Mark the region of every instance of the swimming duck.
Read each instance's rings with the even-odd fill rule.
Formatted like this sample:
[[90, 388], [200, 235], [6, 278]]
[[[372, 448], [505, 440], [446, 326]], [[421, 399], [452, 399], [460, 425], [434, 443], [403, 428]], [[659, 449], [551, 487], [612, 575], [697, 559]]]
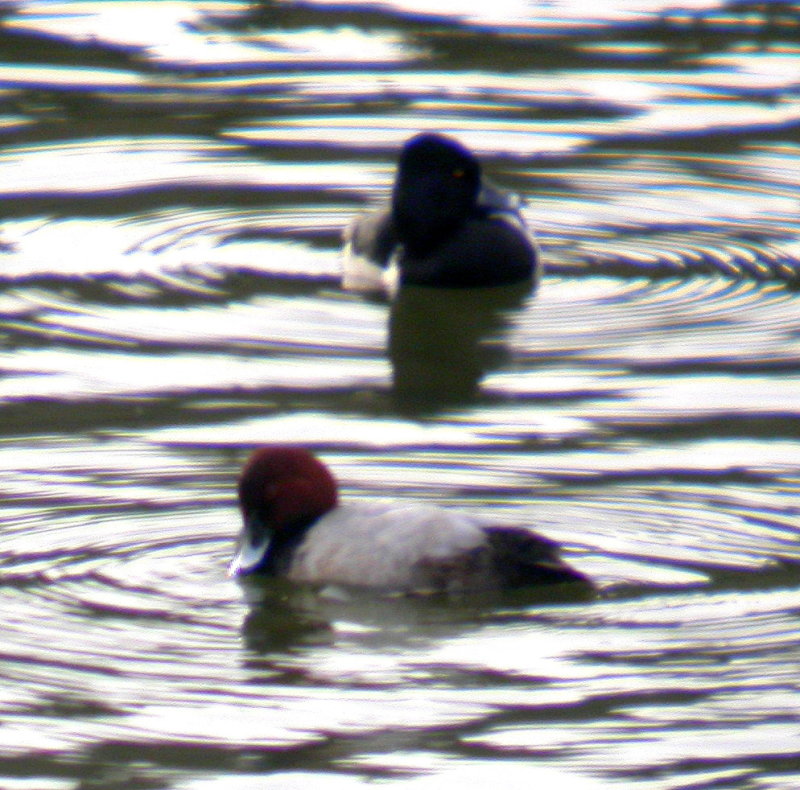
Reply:
[[506, 285], [529, 280], [535, 286], [539, 268], [539, 257], [535, 242], [521, 214], [519, 196], [495, 188], [482, 177], [480, 164], [474, 155], [457, 141], [439, 134], [421, 133], [407, 141], [401, 150], [390, 203], [355, 218], [345, 232], [343, 287], [354, 290], [394, 289], [399, 284], [462, 288]]
[[244, 466], [237, 488], [244, 524], [229, 574], [236, 576], [255, 574], [285, 577], [294, 582], [330, 586], [371, 588], [400, 594], [462, 593], [570, 583], [591, 589], [589, 579], [560, 560], [556, 543], [523, 528], [489, 525], [466, 513], [423, 503], [381, 500], [339, 503], [336, 479], [323, 463], [305, 448], [286, 446], [266, 446], [256, 450]]

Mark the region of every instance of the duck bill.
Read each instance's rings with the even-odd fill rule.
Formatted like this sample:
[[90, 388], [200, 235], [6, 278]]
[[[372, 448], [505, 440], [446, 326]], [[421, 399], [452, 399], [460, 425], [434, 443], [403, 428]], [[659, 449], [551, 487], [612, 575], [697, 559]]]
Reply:
[[228, 570], [228, 576], [237, 576], [246, 575], [257, 571], [264, 562], [270, 546], [271, 538], [271, 531], [266, 529], [257, 515], [251, 514], [245, 514], [245, 522], [237, 541], [233, 559], [230, 564]]

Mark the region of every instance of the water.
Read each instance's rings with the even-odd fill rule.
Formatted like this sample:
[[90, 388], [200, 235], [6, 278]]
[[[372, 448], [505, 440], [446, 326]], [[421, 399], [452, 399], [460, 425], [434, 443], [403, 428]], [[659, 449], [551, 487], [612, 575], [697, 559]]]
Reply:
[[[800, 254], [798, 4], [726, 3], [716, 0], [521, 3], [306, 3], [4, 3], [0, 40], [0, 539], [3, 639], [0, 662], [0, 786], [11, 788], [432, 788], [504, 786], [783, 789], [800, 787], [799, 691], [800, 331], [797, 289]], [[596, 579], [603, 594], [591, 604], [518, 599], [475, 601], [334, 600], [284, 586], [244, 590], [224, 574], [238, 526], [233, 482], [250, 448], [265, 441], [305, 443], [331, 463], [347, 497], [405, 496], [462, 507], [503, 522], [528, 524], [563, 543], [570, 562]], [[496, 181], [522, 192], [548, 267], [537, 295], [442, 296], [408, 293], [395, 305], [342, 292], [338, 284], [340, 230], [362, 206], [387, 194], [397, 145], [420, 128], [451, 132], [479, 152]]]

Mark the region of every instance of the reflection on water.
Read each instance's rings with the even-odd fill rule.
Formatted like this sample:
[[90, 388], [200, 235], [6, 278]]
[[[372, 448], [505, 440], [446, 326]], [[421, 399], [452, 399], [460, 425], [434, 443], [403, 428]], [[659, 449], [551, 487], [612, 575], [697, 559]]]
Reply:
[[504, 336], [508, 328], [509, 312], [521, 307], [530, 295], [531, 283], [525, 282], [519, 285], [477, 289], [437, 289], [409, 286], [402, 286], [390, 308], [388, 354], [392, 365], [394, 394], [401, 409], [438, 408], [469, 402], [476, 394], [484, 376], [508, 360], [509, 353]]
[[[797, 787], [800, 558], [800, 329], [796, 287], [800, 249], [798, 3], [638, 0], [601, 3], [338, 2], [0, 3], [0, 571], [3, 647], [0, 663], [0, 786], [14, 788], [172, 788], [430, 786], [520, 786], [777, 789]], [[251, 446], [267, 441], [308, 443], [332, 464], [347, 498], [415, 497], [535, 529], [561, 542], [569, 562], [598, 581], [603, 595], [591, 604], [521, 600], [441, 602], [332, 597], [275, 585], [256, 599], [224, 574], [238, 527], [233, 481]], [[489, 175], [525, 196], [524, 216], [540, 239], [547, 271], [536, 293], [403, 291], [392, 304], [358, 298], [339, 289], [340, 231], [361, 208], [387, 196], [398, 144], [425, 128], [453, 135], [479, 154]]]

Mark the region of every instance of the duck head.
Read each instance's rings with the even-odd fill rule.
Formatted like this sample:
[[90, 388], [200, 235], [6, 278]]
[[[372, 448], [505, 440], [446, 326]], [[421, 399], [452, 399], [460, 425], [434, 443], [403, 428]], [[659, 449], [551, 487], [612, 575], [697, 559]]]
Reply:
[[243, 468], [238, 484], [238, 495], [243, 524], [234, 558], [229, 568], [230, 575], [243, 575], [255, 572], [273, 573], [281, 571], [281, 559], [290, 557], [292, 547], [301, 541], [305, 531], [321, 516], [336, 506], [338, 498], [336, 482], [329, 470], [307, 450], [295, 447], [265, 446], [255, 451]]
[[408, 252], [414, 255], [423, 255], [448, 237], [475, 211], [481, 184], [480, 166], [476, 158], [458, 142], [442, 135], [423, 133], [413, 137], [404, 145], [399, 158], [397, 174], [392, 193], [392, 216], [397, 236]]

